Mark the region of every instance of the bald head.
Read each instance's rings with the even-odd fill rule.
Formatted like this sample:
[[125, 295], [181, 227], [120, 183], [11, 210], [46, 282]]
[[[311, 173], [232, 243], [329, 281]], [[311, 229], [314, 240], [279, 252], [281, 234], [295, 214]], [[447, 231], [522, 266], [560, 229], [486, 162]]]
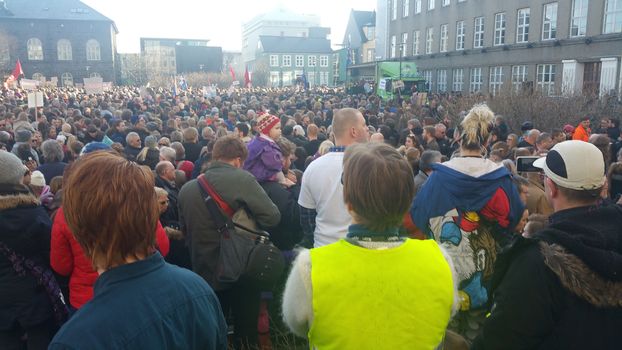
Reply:
[[333, 118], [332, 129], [335, 136], [336, 145], [341, 146], [345, 146], [359, 142], [366, 142], [369, 136], [364, 117], [359, 110], [351, 108], [338, 109]]
[[173, 164], [171, 162], [167, 161], [162, 161], [157, 164], [155, 168], [156, 174], [160, 177], [169, 181], [174, 181], [175, 179], [175, 168]]

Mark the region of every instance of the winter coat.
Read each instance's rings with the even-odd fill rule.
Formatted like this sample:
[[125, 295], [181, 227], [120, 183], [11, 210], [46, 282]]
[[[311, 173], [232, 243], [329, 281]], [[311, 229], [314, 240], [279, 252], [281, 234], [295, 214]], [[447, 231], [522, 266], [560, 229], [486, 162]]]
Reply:
[[244, 169], [254, 175], [258, 182], [275, 180], [275, 175], [282, 170], [282, 155], [281, 151], [276, 143], [261, 136], [256, 136], [248, 145], [248, 157], [244, 164]]
[[[52, 224], [45, 210], [34, 196], [23, 186], [15, 187], [1, 186], [0, 191], [0, 241], [14, 252], [45, 268], [49, 268], [50, 232]], [[19, 274], [15, 271], [11, 262], [4, 254], [0, 252], [0, 331], [11, 330], [17, 322], [24, 328], [35, 326], [50, 319], [53, 314], [50, 300], [44, 288], [39, 286], [34, 276], [28, 273]]]
[[[229, 287], [219, 283], [215, 277], [220, 248], [220, 235], [217, 231], [212, 218], [204, 202], [203, 195], [197, 180], [192, 180], [184, 185], [181, 189], [178, 198], [179, 218], [182, 230], [189, 241], [193, 270], [207, 281], [216, 291], [225, 289]], [[246, 171], [234, 167], [226, 163], [213, 161], [205, 173], [205, 177], [224, 201], [235, 211], [244, 207], [254, 219], [258, 225], [265, 228], [277, 225], [280, 219], [280, 212], [251, 174]]]
[[484, 325], [483, 332], [475, 341], [472, 349], [619, 349], [622, 342], [622, 259], [622, 208], [616, 204], [600, 207], [587, 207], [570, 209], [555, 213], [550, 217], [551, 225], [536, 234], [536, 239], [518, 238], [511, 247], [498, 258], [494, 276], [491, 282], [494, 302], [491, 314]]
[[160, 155], [158, 149], [147, 148], [146, 150], [144, 149], [138, 154], [136, 160], [138, 164], [143, 165], [149, 166], [153, 171], [160, 160]]
[[[50, 263], [53, 269], [59, 274], [65, 276], [69, 276], [70, 304], [77, 309], [90, 300], [93, 296], [93, 286], [98, 277], [98, 273], [93, 268], [91, 261], [87, 258], [82, 249], [70, 230], [65, 219], [62, 206], [56, 213], [52, 230], [50, 257]], [[159, 221], [156, 233], [156, 242], [159, 250], [164, 257], [168, 254], [169, 246], [169, 241]]]
[[124, 148], [125, 156], [128, 160], [136, 162], [138, 154], [141, 152], [142, 148], [133, 147], [128, 145]]
[[279, 210], [281, 218], [277, 226], [266, 229], [270, 234], [271, 240], [275, 246], [284, 251], [293, 249], [294, 246], [302, 240], [303, 234], [300, 222], [300, 214], [298, 200], [300, 189], [299, 184], [288, 189], [276, 182], [265, 182], [260, 185]]

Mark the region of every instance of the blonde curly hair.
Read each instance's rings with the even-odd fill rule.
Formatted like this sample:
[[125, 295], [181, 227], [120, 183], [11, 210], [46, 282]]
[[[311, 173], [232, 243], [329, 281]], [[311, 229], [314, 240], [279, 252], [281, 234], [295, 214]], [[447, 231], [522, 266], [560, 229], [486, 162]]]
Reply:
[[462, 148], [470, 150], [480, 150], [487, 142], [491, 132], [495, 116], [493, 111], [485, 104], [475, 104], [461, 122], [461, 144]]

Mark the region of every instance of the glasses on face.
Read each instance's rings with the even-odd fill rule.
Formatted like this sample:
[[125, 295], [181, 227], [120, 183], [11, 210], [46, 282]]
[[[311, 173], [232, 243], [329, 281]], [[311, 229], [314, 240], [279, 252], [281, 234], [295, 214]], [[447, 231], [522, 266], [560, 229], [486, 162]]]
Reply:
[[159, 204], [162, 205], [168, 205], [169, 201], [167, 200], [165, 201], [160, 201]]

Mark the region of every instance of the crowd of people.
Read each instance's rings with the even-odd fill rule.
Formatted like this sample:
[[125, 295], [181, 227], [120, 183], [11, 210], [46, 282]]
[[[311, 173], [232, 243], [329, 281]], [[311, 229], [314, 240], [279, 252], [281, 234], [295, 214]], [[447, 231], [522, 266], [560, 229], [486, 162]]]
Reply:
[[[0, 345], [4, 349], [132, 349], [155, 348], [201, 349], [306, 347], [321, 349], [616, 349], [622, 344], [622, 212], [622, 141], [618, 116], [600, 119], [578, 114], [574, 123], [543, 131], [529, 121], [523, 121], [520, 130], [511, 130], [506, 120], [481, 103], [453, 117], [442, 106], [443, 100], [433, 95], [425, 104], [416, 93], [398, 103], [386, 103], [372, 94], [350, 95], [339, 89], [249, 89], [175, 92], [164, 89], [117, 87], [94, 96], [77, 89], [43, 88], [44, 108], [27, 108], [27, 94], [19, 89], [2, 89], [0, 97]], [[283, 258], [286, 268], [275, 272], [278, 280], [268, 286], [225, 279], [224, 240], [242, 227], [250, 232], [269, 232], [269, 241]], [[300, 337], [293, 343], [281, 344], [278, 337], [290, 332]], [[216, 217], [208, 202], [213, 197], [220, 213]], [[221, 226], [220, 214], [235, 225]]]

